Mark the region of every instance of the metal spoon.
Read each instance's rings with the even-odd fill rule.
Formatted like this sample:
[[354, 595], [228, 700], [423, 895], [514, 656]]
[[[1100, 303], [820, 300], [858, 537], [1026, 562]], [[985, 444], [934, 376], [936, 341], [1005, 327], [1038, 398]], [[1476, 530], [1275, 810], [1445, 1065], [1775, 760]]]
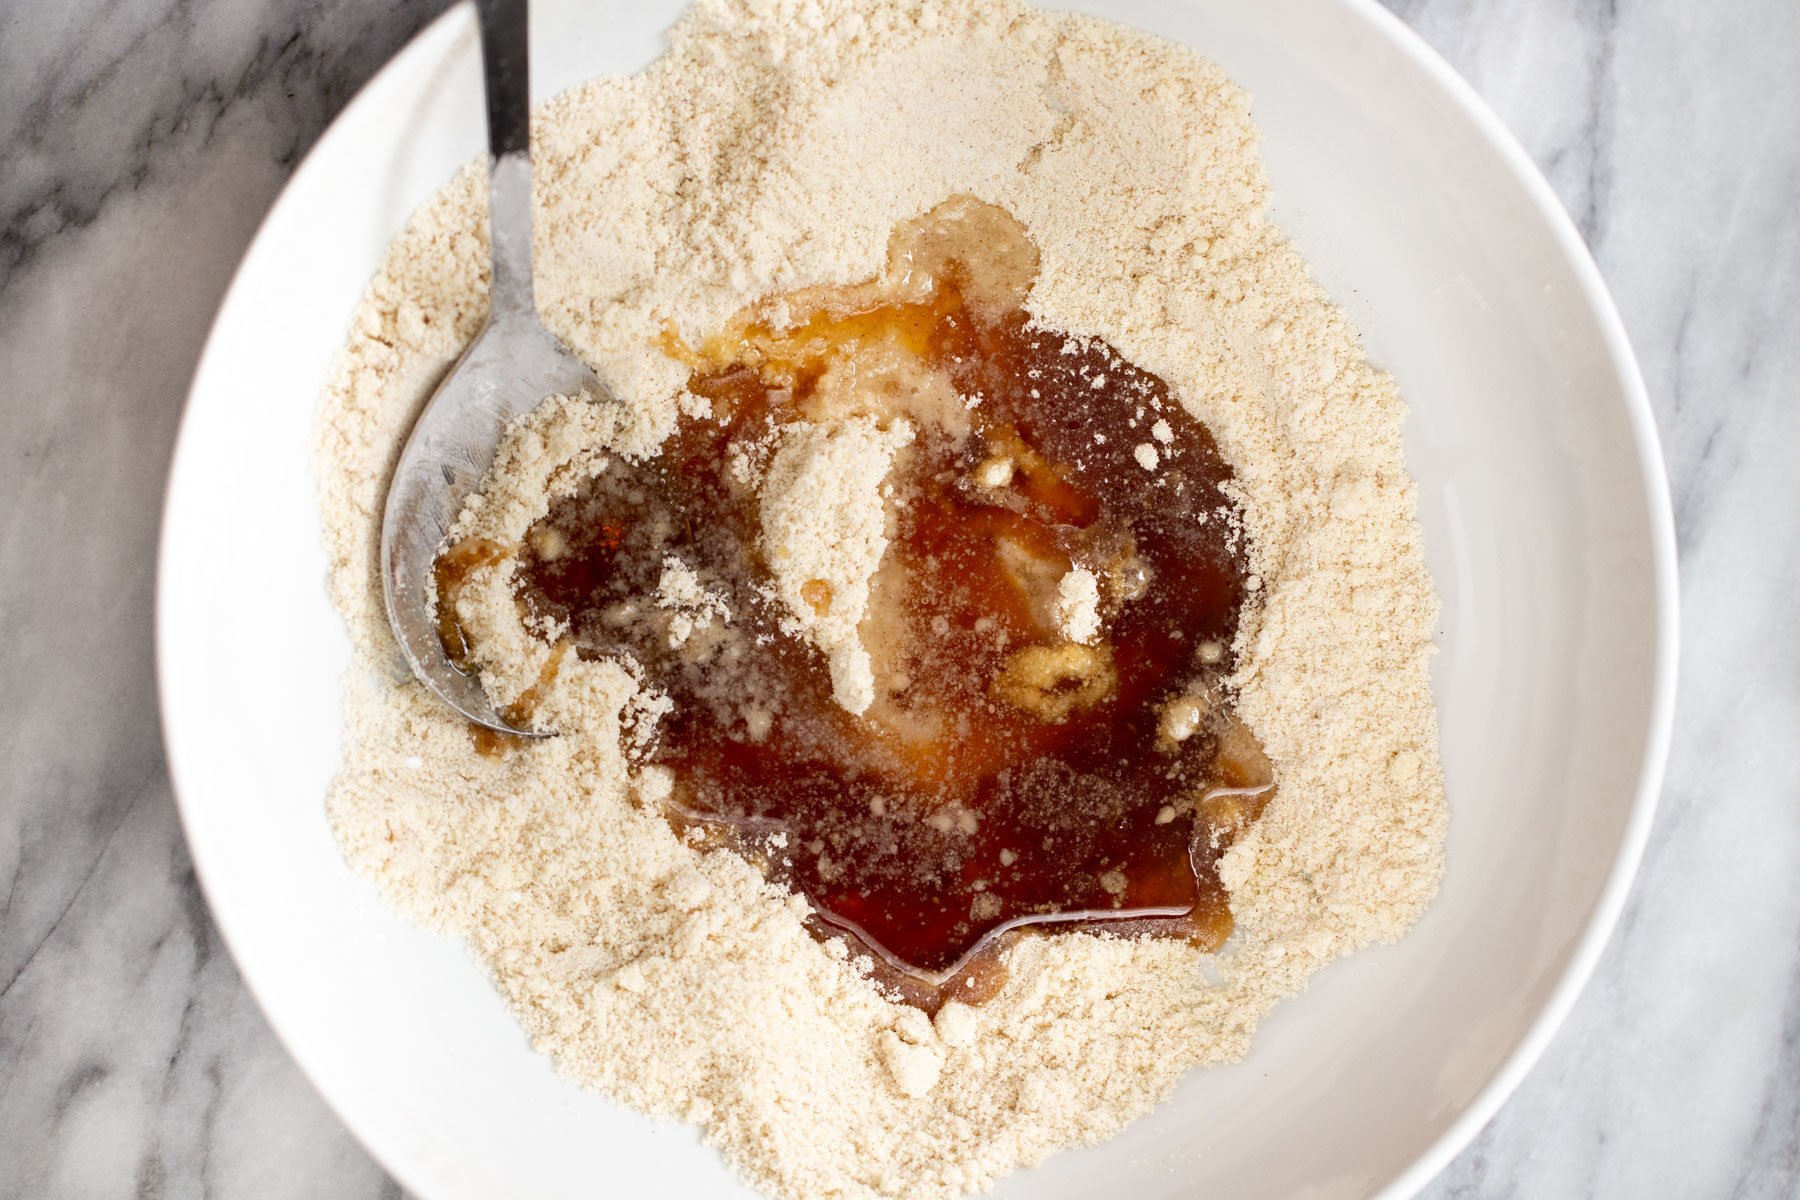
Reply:
[[491, 159], [489, 181], [492, 264], [488, 323], [440, 385], [418, 419], [403, 450], [386, 498], [380, 552], [383, 584], [392, 630], [419, 680], [469, 720], [498, 731], [523, 734], [495, 710], [476, 676], [452, 664], [438, 636], [433, 564], [468, 495], [487, 473], [505, 425], [552, 395], [610, 396], [593, 373], [542, 324], [535, 310], [532, 285], [531, 172], [529, 157], [529, 90], [526, 0], [475, 0], [483, 58]]

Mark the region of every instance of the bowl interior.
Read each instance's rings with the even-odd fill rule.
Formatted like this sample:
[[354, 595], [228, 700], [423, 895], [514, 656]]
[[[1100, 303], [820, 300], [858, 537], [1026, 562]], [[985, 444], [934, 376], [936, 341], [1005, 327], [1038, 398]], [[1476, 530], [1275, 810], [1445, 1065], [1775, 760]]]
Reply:
[[[1453, 822], [1444, 892], [1410, 937], [1335, 965], [1267, 1021], [1244, 1064], [1191, 1076], [1170, 1103], [1103, 1146], [1063, 1154], [1000, 1185], [1001, 1198], [1085, 1197], [1122, 1183], [1136, 1196], [1349, 1197], [1410, 1190], [1455, 1151], [1522, 1073], [1579, 985], [1617, 908], [1647, 822], [1666, 729], [1672, 669], [1672, 547], [1654, 438], [1629, 352], [1585, 254], [1528, 165], [1443, 66], [1374, 6], [1348, 0], [1124, 0], [1093, 9], [1199, 48], [1252, 90], [1282, 221], [1410, 400], [1408, 457], [1419, 484], [1429, 559], [1445, 605], [1435, 680]], [[402, 1182], [422, 1197], [581, 1196], [606, 1188], [700, 1197], [747, 1195], [688, 1128], [651, 1122], [562, 1082], [530, 1048], [460, 945], [413, 929], [342, 863], [323, 816], [323, 795], [336, 763], [347, 638], [325, 595], [309, 436], [322, 384], [361, 290], [410, 210], [481, 149], [480, 84], [471, 12], [461, 8], [435, 23], [360, 95], [298, 172], [255, 241], [223, 307], [194, 386], [169, 492], [159, 592], [159, 653], [168, 749], [192, 851], [221, 928], [272, 1023], [331, 1104]], [[542, 0], [534, 5], [534, 65], [539, 98], [594, 75], [635, 69], [653, 57], [679, 4]]]

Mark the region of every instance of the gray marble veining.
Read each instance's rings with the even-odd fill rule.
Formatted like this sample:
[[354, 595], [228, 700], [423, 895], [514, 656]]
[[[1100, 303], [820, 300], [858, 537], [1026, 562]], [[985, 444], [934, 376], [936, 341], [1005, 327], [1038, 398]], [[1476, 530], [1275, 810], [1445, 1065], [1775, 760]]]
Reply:
[[[153, 548], [165, 466], [188, 377], [230, 271], [291, 166], [360, 83], [443, 6], [440, 0], [391, 8], [338, 0], [81, 0], [63, 5], [0, 1], [0, 603], [9, 674], [0, 719], [0, 1196], [384, 1196], [398, 1193], [312, 1092], [263, 1023], [212, 929], [185, 854], [158, 746], [149, 633]], [[1800, 6], [1785, 0], [1459, 0], [1392, 0], [1391, 7], [1466, 74], [1544, 169], [1588, 240], [1620, 304], [1648, 380], [1672, 475], [1683, 562], [1683, 676], [1675, 744], [1661, 812], [1634, 897], [1595, 978], [1546, 1056], [1495, 1120], [1427, 1195], [1800, 1198], [1800, 591]]]

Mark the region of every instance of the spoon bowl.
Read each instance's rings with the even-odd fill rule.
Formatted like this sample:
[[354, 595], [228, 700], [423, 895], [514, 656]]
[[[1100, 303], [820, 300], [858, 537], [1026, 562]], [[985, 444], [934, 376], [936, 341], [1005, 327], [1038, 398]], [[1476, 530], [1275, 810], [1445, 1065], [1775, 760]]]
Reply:
[[494, 315], [431, 398], [404, 447], [387, 496], [382, 528], [381, 565], [390, 624], [407, 660], [420, 681], [470, 720], [498, 731], [533, 736], [533, 732], [512, 726], [494, 707], [475, 673], [462, 670], [449, 657], [439, 635], [434, 563], [468, 497], [486, 475], [506, 425], [550, 396], [586, 394], [598, 398], [607, 394], [590, 368], [580, 361], [532, 313], [516, 311]]

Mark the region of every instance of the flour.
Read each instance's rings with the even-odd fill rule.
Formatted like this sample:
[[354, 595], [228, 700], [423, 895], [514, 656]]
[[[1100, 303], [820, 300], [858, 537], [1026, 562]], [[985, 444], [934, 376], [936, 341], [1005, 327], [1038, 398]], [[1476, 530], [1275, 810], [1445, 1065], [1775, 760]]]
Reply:
[[862, 714], [875, 699], [871, 660], [857, 630], [868, 610], [870, 582], [888, 544], [885, 507], [880, 487], [896, 451], [912, 441], [911, 426], [902, 420], [884, 431], [869, 417], [855, 417], [827, 426], [801, 423], [789, 426], [771, 464], [763, 491], [762, 516], [764, 553], [790, 617], [786, 627], [814, 643], [828, 658], [835, 699], [850, 713]]
[[1070, 641], [1080, 643], [1091, 642], [1100, 630], [1099, 597], [1098, 582], [1093, 572], [1083, 567], [1074, 567], [1059, 580], [1056, 604], [1057, 625]]
[[656, 594], [657, 605], [670, 612], [668, 638], [670, 648], [680, 648], [697, 632], [705, 632], [715, 627], [715, 622], [730, 622], [729, 604], [716, 591], [708, 590], [694, 570], [677, 558], [666, 558]]
[[[416, 920], [466, 941], [533, 1041], [568, 1077], [652, 1114], [697, 1122], [742, 1177], [773, 1196], [957, 1196], [1064, 1146], [1104, 1139], [1166, 1097], [1185, 1070], [1239, 1058], [1268, 1008], [1337, 956], [1405, 932], [1436, 891], [1446, 819], [1427, 671], [1436, 612], [1400, 445], [1402, 401], [1265, 213], [1268, 194], [1246, 96], [1190, 51], [1102, 23], [1017, 6], [822, 0], [802, 6], [739, 0], [698, 5], [672, 32], [670, 53], [641, 75], [574, 88], [536, 114], [538, 294], [545, 321], [599, 371], [622, 404], [553, 403], [502, 450], [504, 478], [469, 520], [521, 539], [548, 501], [615, 462], [650, 456], [694, 405], [684, 365], [659, 351], [669, 330], [694, 345], [759, 296], [875, 277], [894, 226], [961, 192], [1001, 205], [1025, 223], [1042, 259], [1028, 308], [1044, 326], [1105, 340], [1167, 382], [1232, 464], [1256, 590], [1235, 646], [1237, 708], [1276, 764], [1277, 798], [1223, 860], [1238, 935], [1214, 957], [1175, 941], [1065, 934], [1025, 939], [1010, 952], [1008, 983], [985, 1004], [946, 1004], [934, 1020], [881, 994], [840, 941], [820, 943], [802, 925], [808, 908], [734, 853], [690, 844], [656, 808], [670, 781], [629, 757], [668, 708], [626, 661], [563, 664], [539, 711], [559, 735], [490, 759], [474, 751], [467, 727], [409, 677], [386, 626], [377, 563], [379, 504], [399, 446], [435, 378], [478, 330], [486, 305], [486, 230], [481, 173], [469, 169], [415, 215], [370, 285], [325, 398], [317, 451], [333, 592], [356, 647], [346, 690], [345, 760], [328, 803], [346, 857]], [[831, 659], [845, 708], [861, 698], [851, 628], [883, 540], [875, 504], [787, 516], [854, 554], [790, 542], [777, 598]], [[499, 687], [516, 699], [552, 672], [545, 636], [508, 604], [517, 565], [505, 558], [475, 571], [456, 607], [513, 666]], [[781, 444], [723, 469], [788, 478], [819, 471], [869, 479], [902, 434], [870, 425], [840, 444]], [[672, 567], [648, 606], [689, 620], [689, 640], [731, 630], [737, 617], [705, 604], [706, 585]], [[1135, 451], [1149, 470], [1167, 441], [1151, 424]], [[832, 585], [821, 614], [803, 589], [816, 578]]]

